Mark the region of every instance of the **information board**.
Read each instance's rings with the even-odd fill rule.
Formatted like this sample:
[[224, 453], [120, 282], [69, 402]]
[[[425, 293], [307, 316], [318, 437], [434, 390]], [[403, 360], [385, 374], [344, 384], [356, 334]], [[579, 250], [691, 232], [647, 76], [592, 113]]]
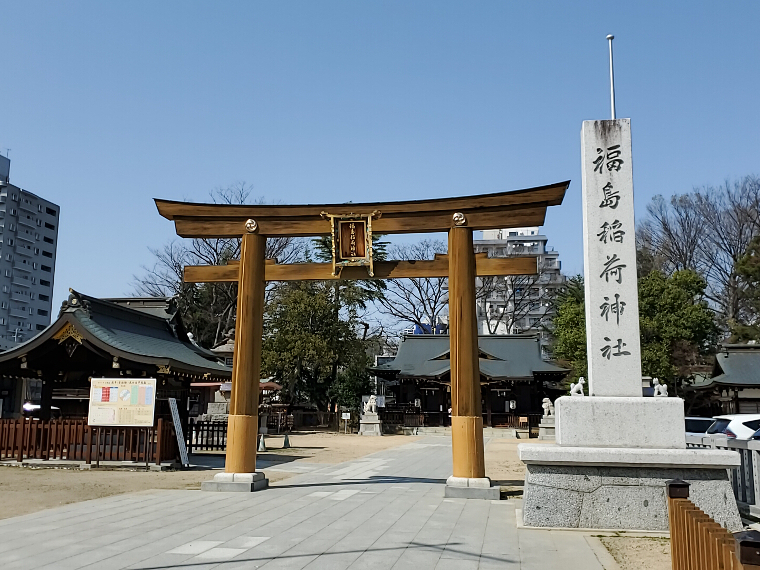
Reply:
[[156, 388], [156, 378], [92, 378], [91, 383], [88, 419], [88, 424], [92, 426], [130, 426], [149, 427], [153, 425], [154, 419]]

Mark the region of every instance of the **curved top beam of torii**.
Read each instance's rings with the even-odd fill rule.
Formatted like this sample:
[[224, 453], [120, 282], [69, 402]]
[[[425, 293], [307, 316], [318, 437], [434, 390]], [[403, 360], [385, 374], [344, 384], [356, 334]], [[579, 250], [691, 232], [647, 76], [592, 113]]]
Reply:
[[354, 203], [311, 205], [237, 205], [192, 203], [155, 199], [158, 211], [164, 217], [175, 222], [176, 232], [181, 237], [215, 238], [238, 237], [246, 233], [245, 223], [249, 218], [257, 221], [257, 234], [274, 237], [282, 236], [303, 237], [331, 234], [331, 226], [322, 213], [339, 216], [352, 214], [367, 215], [376, 212], [376, 218], [372, 223], [372, 231], [381, 234], [443, 232], [455, 226], [452, 216], [456, 213], [464, 214], [466, 227], [476, 230], [543, 225], [547, 207], [561, 204], [570, 181], [515, 191], [448, 198], [380, 203]]

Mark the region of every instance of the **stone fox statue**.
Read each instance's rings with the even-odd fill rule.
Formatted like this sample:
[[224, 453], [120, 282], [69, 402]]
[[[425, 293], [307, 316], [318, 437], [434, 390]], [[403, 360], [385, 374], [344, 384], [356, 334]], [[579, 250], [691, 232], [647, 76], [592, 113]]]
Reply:
[[585, 379], [583, 377], [579, 377], [578, 383], [572, 384], [571, 382], [571, 387], [570, 396], [585, 396], [584, 389], [583, 387], [585, 383]]
[[542, 402], [542, 407], [544, 411], [544, 416], [553, 416], [554, 414], [554, 407], [550, 399], [548, 398], [544, 398]]
[[377, 414], [377, 399], [375, 395], [371, 395], [368, 400], [364, 406], [363, 411], [366, 414]]

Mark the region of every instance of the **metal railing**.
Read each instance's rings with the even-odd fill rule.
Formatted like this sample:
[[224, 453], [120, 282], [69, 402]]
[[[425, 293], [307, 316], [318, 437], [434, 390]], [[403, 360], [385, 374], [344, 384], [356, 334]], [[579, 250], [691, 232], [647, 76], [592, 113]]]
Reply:
[[698, 436], [686, 435], [686, 443], [688, 448], [697, 448], [731, 450], [739, 453], [741, 465], [727, 470], [736, 500], [741, 510], [754, 516], [760, 516], [760, 474], [760, 441], [752, 440], [739, 440], [728, 438], [721, 434]]

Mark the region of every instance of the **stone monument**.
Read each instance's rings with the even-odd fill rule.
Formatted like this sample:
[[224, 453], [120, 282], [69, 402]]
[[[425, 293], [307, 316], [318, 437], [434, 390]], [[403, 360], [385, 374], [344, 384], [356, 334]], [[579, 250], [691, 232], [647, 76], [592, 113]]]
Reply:
[[376, 395], [371, 395], [363, 408], [363, 412], [360, 421], [360, 426], [359, 435], [376, 436], [382, 436], [382, 422], [379, 418], [378, 414], [377, 399]]
[[[726, 469], [739, 465], [739, 455], [729, 450], [686, 449], [683, 400], [673, 397], [644, 398], [642, 394], [636, 261], [630, 119], [583, 122], [582, 134], [583, 212], [588, 375], [588, 397], [561, 397], [556, 400], [556, 445], [519, 444], [519, 457], [526, 465], [523, 517], [525, 526], [573, 528], [667, 530], [668, 522], [665, 481], [678, 478], [689, 481], [691, 501], [730, 531], [741, 530], [741, 523]], [[573, 395], [583, 396], [582, 388], [573, 390]]]
[[554, 406], [549, 398], [544, 398], [543, 400], [542, 407], [544, 411], [541, 421], [539, 424], [539, 431], [538, 440], [555, 440], [555, 410]]

